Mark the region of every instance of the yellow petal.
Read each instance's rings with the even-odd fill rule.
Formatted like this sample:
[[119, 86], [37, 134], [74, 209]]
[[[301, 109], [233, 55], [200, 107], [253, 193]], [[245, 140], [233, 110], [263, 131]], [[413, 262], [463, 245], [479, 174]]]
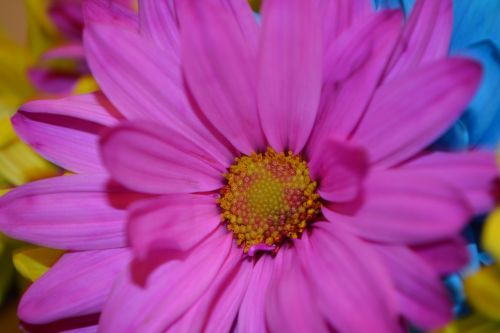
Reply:
[[2, 136], [0, 139], [0, 178], [5, 180], [12, 185], [18, 186], [30, 181], [55, 176], [59, 174], [59, 169], [39, 156], [27, 145], [18, 139], [12, 129], [9, 119], [0, 120], [0, 129]]
[[93, 92], [98, 90], [99, 88], [96, 82], [92, 76], [88, 75], [81, 77], [77, 82], [73, 90], [73, 94], [84, 94]]
[[33, 62], [33, 58], [26, 49], [8, 39], [0, 31], [0, 76], [3, 80], [0, 80], [0, 119], [10, 116], [15, 112], [22, 102], [34, 94], [34, 90], [31, 85], [27, 76], [27, 69]]
[[33, 282], [45, 274], [52, 265], [55, 264], [64, 252], [60, 250], [45, 248], [29, 248], [31, 249], [19, 250], [13, 256], [14, 266], [19, 273], [27, 279]]
[[477, 311], [495, 320], [500, 321], [500, 268], [496, 266], [487, 266], [465, 279], [464, 284], [465, 292], [470, 303]]
[[493, 213], [490, 214], [484, 227], [483, 233], [482, 240], [483, 247], [495, 257], [497, 261], [500, 261], [500, 209], [496, 209]]
[[251, 6], [253, 11], [258, 12], [260, 11], [261, 4], [262, 0], [249, 0], [250, 6]]
[[444, 328], [439, 330], [433, 331], [433, 333], [496, 333], [500, 332], [500, 322], [494, 321], [477, 313], [475, 313], [462, 319], [455, 320]]
[[27, 9], [28, 31], [28, 41], [31, 51], [37, 56], [41, 54], [50, 47], [54, 45], [61, 40], [61, 37], [51, 20], [48, 14], [48, 7], [51, 1], [47, 0], [24, 0]]

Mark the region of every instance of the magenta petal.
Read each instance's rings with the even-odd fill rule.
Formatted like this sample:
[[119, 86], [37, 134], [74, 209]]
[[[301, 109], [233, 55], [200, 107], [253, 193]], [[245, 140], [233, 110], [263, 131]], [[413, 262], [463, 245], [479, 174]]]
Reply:
[[310, 147], [312, 151], [309, 163], [312, 179], [319, 181], [319, 187], [318, 192], [323, 199], [335, 202], [349, 201], [357, 197], [361, 190], [362, 182], [366, 175], [369, 167], [367, 155], [363, 149], [335, 140], [330, 140], [320, 147]]
[[230, 1], [208, 0], [203, 1], [189, 0], [180, 2], [179, 11], [179, 17], [181, 28], [181, 41], [183, 53], [183, 64], [189, 87], [200, 106], [202, 112], [210, 121], [237, 149], [246, 154], [266, 148], [258, 117], [256, 99], [256, 78], [258, 26], [249, 6], [243, 1]]
[[322, 50], [321, 17], [315, 1], [305, 0], [269, 0], [264, 2], [262, 12], [263, 16], [259, 55], [258, 100], [259, 112], [263, 129], [270, 146], [279, 151], [289, 148], [297, 154], [302, 150], [308, 139], [315, 121], [320, 97], [322, 74]]
[[481, 77], [481, 67], [477, 62], [463, 58], [450, 58], [426, 65], [393, 79], [378, 89], [368, 110], [353, 137], [353, 141], [366, 146], [369, 151], [371, 161], [380, 165], [387, 166], [393, 165], [410, 157], [425, 148], [439, 137], [461, 114], [475, 92]]
[[455, 153], [435, 152], [422, 155], [402, 167], [408, 172], [414, 172], [427, 175], [445, 180], [461, 190], [474, 208], [476, 214], [482, 214], [486, 213], [494, 207], [495, 203], [494, 191], [499, 174], [494, 152], [488, 151], [469, 151], [471, 152]]
[[465, 240], [458, 236], [456, 237], [445, 240], [413, 247], [413, 250], [421, 257], [436, 271], [440, 274], [450, 274], [460, 270], [466, 266], [470, 259], [469, 251], [467, 249]]
[[161, 249], [185, 251], [190, 249], [210, 234], [216, 227], [220, 227], [220, 216], [214, 196], [204, 195], [180, 194], [182, 195], [170, 195], [139, 202], [129, 209], [128, 239], [132, 248], [139, 259], [145, 259], [149, 252], [155, 249]]
[[95, 93], [86, 95], [73, 96], [61, 99], [32, 101], [24, 104], [12, 119], [12, 123], [20, 137], [48, 160], [73, 172], [105, 172], [97, 148], [98, 135], [108, 126], [117, 124], [122, 117], [101, 93]]
[[100, 325], [101, 333], [163, 332], [190, 309], [211, 284], [220, 272], [231, 248], [232, 237], [222, 230], [214, 232], [210, 238], [194, 249], [190, 255], [181, 261], [173, 260], [164, 264], [152, 273], [145, 286], [138, 285], [133, 279], [130, 272], [126, 272], [117, 280], [107, 301], [101, 316]]
[[21, 320], [34, 324], [41, 324], [72, 317], [88, 315], [100, 312], [115, 280], [119, 274], [126, 266], [130, 258], [129, 251], [124, 249], [113, 249], [115, 250], [93, 251], [67, 253], [45, 274], [31, 286], [23, 296], [18, 309]]
[[340, 36], [344, 32], [355, 22], [364, 17], [373, 11], [370, 2], [365, 0], [337, 0], [333, 1], [329, 0], [317, 0], [321, 15], [322, 15], [324, 48], [326, 50], [335, 43], [336, 38]]
[[151, 40], [160, 48], [169, 53], [170, 56], [179, 59], [180, 53], [180, 40], [177, 21], [176, 5], [175, 1], [171, 0], [157, 1], [159, 0], [138, 0], [140, 29], [141, 33]]
[[198, 301], [184, 316], [168, 329], [169, 332], [232, 332], [232, 328], [239, 310], [242, 298], [246, 291], [252, 273], [253, 263], [247, 260], [242, 257], [240, 248], [234, 246], [233, 250], [230, 254], [219, 274], [212, 284]]
[[133, 193], [117, 185], [110, 184], [107, 177], [94, 175], [72, 175], [43, 180], [27, 184], [8, 193], [0, 199], [0, 229], [11, 237], [44, 246], [70, 250], [88, 250], [121, 247], [126, 244], [124, 232], [125, 210], [128, 204], [136, 200], [144, 198], [144, 195]]
[[326, 140], [333, 136], [344, 139], [348, 137], [358, 124], [368, 105], [381, 79], [400, 32], [403, 19], [402, 14], [398, 11], [386, 11], [369, 16], [355, 25], [336, 40], [332, 47], [327, 52], [325, 62], [325, 78], [318, 117], [309, 145], [320, 145]]
[[419, 0], [415, 5], [404, 28], [402, 36], [399, 41], [389, 67], [389, 78], [417, 67], [425, 63], [444, 58], [448, 54], [453, 24], [453, 0], [443, 0], [439, 1], [431, 0]]
[[133, 10], [131, 4], [131, 0], [125, 5], [124, 0], [86, 0], [82, 3], [85, 22], [85, 26], [95, 22], [109, 24], [124, 29], [134, 31], [138, 31], [138, 23], [137, 16]]
[[[190, 105], [185, 91], [183, 79], [179, 63], [164, 51], [158, 48], [150, 41], [136, 33], [118, 28], [114, 26], [93, 23], [87, 26], [84, 37], [88, 60], [93, 74], [106, 95], [127, 119], [147, 121], [161, 123], [168, 128], [175, 129], [201, 142], [218, 160], [230, 163], [233, 155], [223, 143], [216, 139], [214, 135], [200, 119]], [[113, 43], [108, 42], [113, 39]]]
[[438, 274], [434, 271], [418, 256], [405, 247], [393, 246], [378, 246], [377, 249], [381, 256], [384, 260], [394, 282], [397, 293], [399, 308], [402, 314], [418, 327], [426, 330], [437, 329], [448, 323], [452, 318], [452, 303], [448, 296], [447, 291]]
[[297, 248], [304, 270], [307, 274], [310, 288], [322, 314], [338, 332], [379, 332], [396, 333], [401, 331], [399, 326], [395, 291], [392, 285], [384, 265], [375, 252], [371, 250], [371, 245], [355, 237], [341, 225], [323, 222], [318, 222], [315, 226], [310, 236], [304, 235], [301, 241], [296, 242]]
[[270, 282], [268, 289], [268, 293], [265, 305], [266, 319], [268, 327], [271, 332], [288, 332], [292, 333], [313, 332], [330, 332], [325, 322], [317, 308], [316, 300], [311, 292], [310, 282], [306, 277], [298, 264], [299, 259], [296, 250], [292, 248], [282, 248], [274, 260], [275, 270]]
[[426, 242], [430, 242], [457, 235], [474, 213], [460, 191], [441, 179], [424, 174], [412, 173], [396, 170], [373, 172], [365, 181], [364, 201], [359, 210], [350, 215], [346, 215], [334, 212], [340, 208], [332, 204], [323, 208], [323, 213], [333, 223], [344, 223], [353, 229], [356, 234], [371, 240], [403, 244], [418, 244]]
[[152, 123], [125, 123], [109, 131], [101, 140], [102, 148], [102, 158], [112, 177], [125, 186], [140, 192], [159, 194], [204, 192], [218, 189], [222, 187], [222, 175], [225, 168], [200, 147], [179, 133], [174, 132]]
[[254, 267], [247, 291], [242, 301], [237, 322], [237, 332], [242, 333], [267, 332], [264, 308], [266, 300], [268, 296], [268, 288], [274, 268], [274, 259], [269, 256], [264, 255], [257, 262]]

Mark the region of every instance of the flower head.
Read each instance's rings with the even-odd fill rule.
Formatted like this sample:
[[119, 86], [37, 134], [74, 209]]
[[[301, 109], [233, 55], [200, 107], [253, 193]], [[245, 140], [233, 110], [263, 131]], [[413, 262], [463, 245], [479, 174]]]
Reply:
[[419, 0], [420, 7], [405, 25], [399, 11], [374, 12], [366, 1], [267, 0], [263, 3], [261, 27], [257, 24], [246, 1], [140, 1], [138, 15], [102, 0], [87, 0], [84, 45], [90, 67], [103, 93], [25, 104], [13, 120], [19, 133], [49, 159], [79, 174], [26, 185], [0, 200], [0, 228], [13, 236], [71, 251], [30, 288], [20, 304], [20, 317], [28, 323], [41, 325], [74, 317], [84, 318], [103, 332], [225, 331], [260, 332], [326, 332], [332, 329], [342, 332], [397, 332], [410, 321], [423, 328], [441, 327], [451, 316], [451, 305], [439, 276], [461, 267], [468, 258], [459, 231], [474, 213], [485, 211], [493, 204], [488, 192], [497, 173], [492, 153], [477, 151], [458, 154], [434, 153], [425, 150], [458, 116], [476, 90], [481, 76], [480, 65], [465, 58], [447, 58], [451, 12], [450, 1]]

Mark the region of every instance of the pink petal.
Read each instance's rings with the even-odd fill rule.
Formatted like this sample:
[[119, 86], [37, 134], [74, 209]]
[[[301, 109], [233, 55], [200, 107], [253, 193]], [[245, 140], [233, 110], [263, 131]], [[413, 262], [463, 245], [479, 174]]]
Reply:
[[413, 247], [413, 250], [431, 267], [440, 274], [450, 274], [460, 270], [466, 266], [470, 259], [469, 251], [467, 249], [465, 240], [461, 237], [452, 238], [428, 244], [423, 244], [419, 246]]
[[[106, 95], [112, 102], [129, 120], [144, 120], [160, 123], [170, 129], [174, 129], [198, 140], [219, 160], [231, 164], [234, 154], [228, 150], [224, 143], [215, 138], [215, 134], [199, 118], [190, 105], [184, 89], [184, 83], [180, 66], [177, 61], [164, 51], [158, 48], [150, 41], [134, 32], [121, 29], [115, 26], [92, 23], [87, 26], [84, 36], [87, 58], [93, 74]], [[113, 43], [108, 42], [113, 39]]]
[[211, 284], [219, 274], [223, 274], [221, 268], [226, 259], [231, 248], [232, 238], [224, 230], [214, 232], [212, 236], [193, 250], [189, 256], [181, 261], [177, 260], [168, 261], [152, 273], [145, 286], [138, 285], [129, 271], [122, 275], [115, 284], [107, 301], [101, 316], [100, 327], [102, 333], [115, 332], [131, 333], [136, 332], [163, 332], [190, 309]]
[[43, 324], [58, 320], [72, 317], [88, 315], [100, 312], [112, 286], [117, 276], [126, 266], [130, 258], [129, 251], [122, 249], [67, 253], [45, 274], [31, 286], [23, 296], [19, 306], [18, 313], [22, 320], [34, 324]]
[[106, 177], [94, 175], [74, 175], [54, 178], [33, 182], [15, 189], [1, 198], [0, 203], [0, 229], [11, 237], [44, 246], [70, 250], [87, 250], [112, 248], [125, 246], [126, 242], [124, 232], [125, 208], [133, 201], [144, 198], [144, 195], [139, 195], [128, 191], [117, 185], [110, 183]]
[[104, 172], [97, 146], [98, 135], [108, 126], [118, 123], [123, 118], [102, 94], [95, 93], [86, 95], [73, 96], [61, 99], [32, 101], [24, 104], [12, 119], [12, 123], [20, 137], [44, 157], [56, 164], [68, 170], [75, 172]]
[[369, 103], [386, 67], [389, 55], [392, 53], [399, 34], [403, 18], [399, 11], [385, 11], [366, 18], [354, 26], [337, 39], [326, 55], [325, 64], [325, 80], [321, 97], [320, 112], [308, 146], [319, 145], [333, 136], [344, 139], [352, 132], [359, 122]]
[[447, 0], [438, 1], [432, 0], [418, 0], [414, 6], [404, 29], [402, 37], [399, 41], [389, 67], [389, 78], [416, 68], [426, 63], [446, 57], [448, 53], [453, 25], [453, 0]]
[[342, 226], [331, 223], [318, 222], [310, 235], [296, 242], [297, 248], [303, 268], [307, 275], [307, 285], [312, 291], [312, 296], [317, 301], [320, 311], [335, 329], [340, 332], [400, 332], [397, 315], [395, 292], [385, 268], [375, 252], [371, 249], [369, 244], [358, 239]]
[[370, 153], [370, 157], [373, 162], [385, 166], [393, 165], [410, 157], [425, 148], [440, 136], [461, 114], [475, 92], [481, 77], [481, 68], [479, 64], [471, 60], [459, 58], [451, 58], [429, 64], [407, 73], [392, 80], [378, 89], [368, 110], [353, 137], [353, 141], [366, 146]]
[[294, 248], [282, 248], [274, 260], [275, 272], [272, 277], [270, 282], [265, 306], [266, 318], [269, 331], [274, 332], [288, 332], [292, 333], [311, 332], [330, 332], [318, 309], [316, 300], [310, 289], [310, 282], [306, 277], [297, 263], [298, 259], [297, 252]]
[[499, 174], [494, 152], [488, 151], [469, 151], [471, 152], [455, 153], [435, 152], [423, 155], [404, 165], [405, 172], [415, 172], [421, 174], [425, 174], [445, 180], [460, 189], [474, 208], [476, 214], [482, 214], [486, 213], [493, 208], [495, 204], [493, 195]]
[[181, 41], [183, 53], [183, 65], [189, 87], [200, 106], [202, 112], [207, 118], [237, 149], [246, 154], [266, 148], [258, 117], [256, 101], [256, 77], [258, 25], [248, 4], [243, 1], [236, 0], [208, 0], [202, 1], [190, 0], [179, 3], [179, 19], [181, 27]]
[[85, 56], [83, 47], [81, 43], [72, 43], [74, 44], [69, 44], [57, 47], [49, 50], [42, 55], [42, 60], [52, 60], [65, 59], [84, 60], [84, 56]]
[[103, 160], [113, 178], [127, 187], [140, 192], [165, 194], [170, 193], [187, 193], [211, 191], [222, 187], [222, 178], [225, 168], [195, 143], [181, 134], [171, 131], [153, 123], [124, 123], [108, 132], [101, 140]]
[[397, 293], [399, 308], [402, 314], [418, 327], [427, 330], [439, 328], [449, 322], [452, 318], [452, 304], [449, 298], [445, 287], [437, 273], [420, 258], [405, 247], [395, 246], [378, 246], [377, 249], [380, 255], [384, 260], [394, 282]]
[[187, 251], [209, 235], [216, 227], [220, 227], [221, 219], [214, 196], [204, 195], [181, 194], [165, 196], [136, 203], [129, 210], [128, 238], [131, 246], [139, 259], [145, 259], [149, 252], [157, 248], [170, 250]]
[[274, 262], [274, 258], [264, 255], [258, 260], [253, 269], [251, 279], [249, 283], [247, 291], [242, 301], [238, 317], [236, 332], [242, 333], [267, 332], [264, 307], [268, 294], [268, 287], [273, 272]]
[[261, 40], [259, 54], [258, 100], [259, 112], [264, 132], [270, 145], [279, 152], [289, 148], [296, 153], [300, 152], [308, 139], [315, 121], [320, 97], [322, 72], [322, 47], [321, 18], [319, 10], [314, 1], [306, 0], [270, 0], [264, 2], [262, 12], [263, 17]]
[[85, 22], [85, 26], [95, 22], [109, 24], [122, 29], [126, 29], [132, 31], [138, 31], [138, 23], [137, 16], [130, 5], [130, 0], [128, 6], [123, 4], [123, 1], [119, 0], [84, 0], [82, 4]]
[[342, 223], [351, 227], [356, 234], [371, 240], [403, 244], [417, 244], [439, 240], [457, 235], [472, 216], [472, 211], [461, 192], [441, 179], [418, 173], [408, 173], [401, 170], [375, 171], [365, 181], [364, 201], [358, 211], [348, 215], [335, 212], [339, 207], [332, 204], [322, 210], [325, 215], [332, 223]]
[[326, 50], [330, 47], [335, 44], [335, 40], [355, 22], [364, 17], [371, 12], [373, 12], [370, 2], [365, 0], [338, 0], [334, 1], [328, 0], [317, 0], [320, 11], [322, 16], [324, 49]]
[[361, 190], [362, 183], [368, 171], [369, 166], [367, 156], [364, 150], [336, 140], [329, 140], [321, 147], [312, 147], [313, 151], [309, 160], [309, 167], [311, 172], [312, 180], [319, 180], [319, 187], [318, 192], [323, 199], [335, 202], [349, 201], [357, 197]]
[[234, 248], [217, 277], [205, 293], [193, 307], [179, 320], [175, 324], [168, 328], [168, 332], [230, 332], [239, 310], [242, 298], [246, 291], [251, 276], [253, 263], [242, 258], [241, 249], [234, 246]]
[[141, 34], [142, 34], [152, 41], [160, 48], [169, 53], [169, 56], [179, 59], [180, 55], [180, 41], [176, 9], [176, 4], [174, 0], [156, 1], [158, 0], [139, 0], [139, 18]]

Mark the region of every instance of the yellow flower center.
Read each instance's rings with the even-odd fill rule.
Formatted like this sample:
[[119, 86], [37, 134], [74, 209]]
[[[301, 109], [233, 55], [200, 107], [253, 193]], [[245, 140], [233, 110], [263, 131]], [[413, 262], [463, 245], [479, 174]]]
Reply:
[[253, 255], [256, 249], [277, 250], [286, 238], [298, 238], [307, 226], [320, 211], [320, 203], [319, 196], [316, 192], [317, 183], [311, 180], [306, 162], [299, 156], [291, 152], [283, 153], [277, 153], [269, 147], [265, 153], [255, 153], [250, 156], [237, 157], [226, 175], [227, 184], [221, 191], [221, 195], [218, 202], [222, 210], [222, 219], [227, 225], [228, 230], [232, 231], [239, 245], [243, 247], [244, 252]]

